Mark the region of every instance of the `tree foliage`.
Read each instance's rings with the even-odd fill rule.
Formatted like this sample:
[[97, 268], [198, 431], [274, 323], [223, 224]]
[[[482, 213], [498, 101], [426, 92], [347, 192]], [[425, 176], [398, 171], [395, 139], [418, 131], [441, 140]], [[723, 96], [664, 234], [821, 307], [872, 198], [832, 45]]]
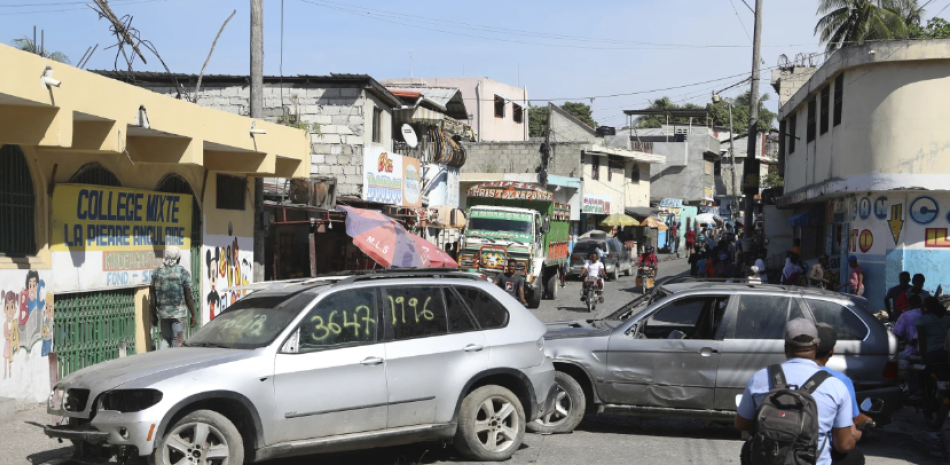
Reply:
[[25, 36], [22, 38], [12, 40], [15, 47], [20, 50], [35, 54], [51, 60], [67, 64], [70, 63], [69, 58], [64, 53], [57, 51], [49, 51], [40, 47], [31, 39]]
[[[729, 127], [729, 107], [727, 102], [731, 102], [733, 106], [733, 126], [736, 133], [744, 133], [749, 124], [749, 115], [751, 96], [751, 89], [733, 99], [726, 99], [716, 104], [710, 103], [703, 107], [690, 103], [681, 105], [674, 103], [666, 96], [654, 101], [648, 108], [652, 110], [706, 110], [710, 116], [712, 125]], [[769, 131], [777, 115], [766, 108], [765, 102], [769, 100], [769, 94], [762, 94], [759, 101], [758, 131]], [[666, 116], [661, 115], [640, 116], [637, 120], [637, 126], [643, 128], [658, 128], [667, 122]], [[689, 118], [670, 117], [669, 123], [689, 123]], [[697, 124], [705, 124], [706, 122], [693, 118], [693, 122]]]
[[908, 30], [908, 38], [915, 39], [945, 39], [950, 38], [950, 22], [940, 17], [936, 17], [929, 19], [926, 26], [915, 25]]
[[784, 180], [782, 176], [777, 172], [769, 172], [761, 181], [761, 187], [765, 188], [784, 187]]
[[[544, 137], [544, 132], [546, 128], [549, 114], [549, 110], [547, 106], [532, 106], [528, 108], [529, 126], [529, 137]], [[593, 119], [590, 106], [580, 102], [566, 102], [559, 107], [592, 128], [596, 128], [599, 124]]]
[[923, 7], [919, 5], [918, 0], [819, 0], [818, 13], [821, 17], [815, 27], [814, 32], [820, 35], [820, 40], [826, 44], [826, 51], [831, 52], [841, 48], [859, 45], [871, 40], [879, 40], [913, 38], [914, 33], [921, 30], [920, 26], [924, 12]]

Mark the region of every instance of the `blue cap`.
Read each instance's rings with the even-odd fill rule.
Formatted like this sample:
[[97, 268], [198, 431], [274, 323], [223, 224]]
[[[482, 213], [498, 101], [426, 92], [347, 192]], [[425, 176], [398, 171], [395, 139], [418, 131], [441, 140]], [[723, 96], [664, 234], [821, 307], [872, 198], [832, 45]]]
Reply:
[[851, 255], [848, 257], [848, 261], [849, 263], [853, 262], [857, 262], [857, 257], [853, 255]]

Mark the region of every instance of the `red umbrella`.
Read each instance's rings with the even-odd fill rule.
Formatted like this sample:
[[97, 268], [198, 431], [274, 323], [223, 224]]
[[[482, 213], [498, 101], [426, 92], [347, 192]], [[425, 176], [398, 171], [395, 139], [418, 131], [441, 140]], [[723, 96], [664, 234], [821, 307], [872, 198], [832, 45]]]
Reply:
[[458, 264], [451, 256], [434, 244], [419, 236], [411, 235], [412, 239], [416, 242], [417, 248], [421, 249], [423, 253], [428, 259], [432, 267], [441, 268], [459, 268]]
[[[393, 219], [379, 212], [357, 208], [340, 206], [339, 209], [347, 213], [346, 220], [346, 233], [353, 238], [354, 244], [375, 261], [384, 267], [415, 268], [428, 268], [441, 265], [435, 265], [429, 257], [433, 255], [441, 261], [440, 250], [420, 237], [409, 233], [403, 226]], [[431, 251], [425, 250], [426, 244]]]

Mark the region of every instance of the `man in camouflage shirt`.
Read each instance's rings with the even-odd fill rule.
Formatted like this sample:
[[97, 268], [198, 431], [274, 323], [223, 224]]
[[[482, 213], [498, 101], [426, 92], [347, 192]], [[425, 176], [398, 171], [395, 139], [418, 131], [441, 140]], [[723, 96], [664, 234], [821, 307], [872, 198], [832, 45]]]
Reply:
[[197, 322], [192, 293], [190, 273], [180, 265], [181, 252], [179, 248], [174, 246], [168, 246], [164, 255], [163, 266], [153, 271], [150, 289], [150, 298], [153, 324], [160, 325], [161, 336], [165, 343], [161, 347], [181, 347], [184, 338], [183, 325], [185, 320], [190, 314], [190, 322], [192, 326], [196, 326]]

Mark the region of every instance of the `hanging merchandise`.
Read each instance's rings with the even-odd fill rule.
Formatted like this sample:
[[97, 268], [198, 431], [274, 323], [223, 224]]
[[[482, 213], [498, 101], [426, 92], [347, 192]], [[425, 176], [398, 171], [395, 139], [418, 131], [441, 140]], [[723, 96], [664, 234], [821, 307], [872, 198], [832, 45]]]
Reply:
[[430, 154], [430, 162], [445, 165], [456, 167], [462, 167], [466, 160], [466, 156], [464, 148], [458, 143], [443, 129], [437, 126], [429, 126], [427, 130], [427, 136], [423, 143], [425, 151]]

